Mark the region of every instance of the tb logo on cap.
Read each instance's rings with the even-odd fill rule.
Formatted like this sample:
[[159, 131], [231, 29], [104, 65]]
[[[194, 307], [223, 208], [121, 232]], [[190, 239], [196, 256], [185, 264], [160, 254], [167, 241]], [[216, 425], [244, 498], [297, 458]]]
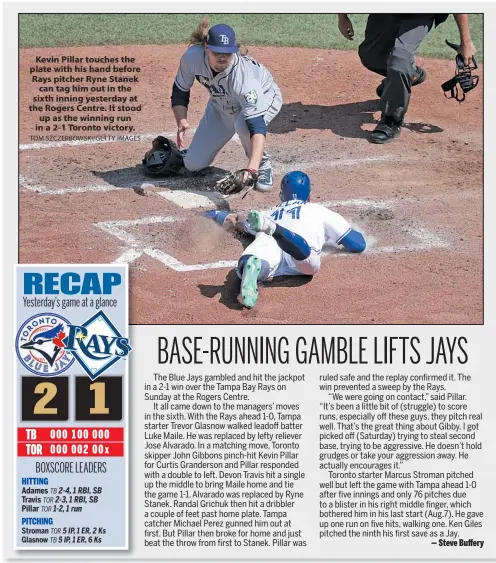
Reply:
[[238, 48], [236, 44], [235, 33], [231, 27], [225, 24], [218, 24], [210, 28], [207, 38], [207, 46], [211, 51], [219, 53], [234, 53], [238, 52]]

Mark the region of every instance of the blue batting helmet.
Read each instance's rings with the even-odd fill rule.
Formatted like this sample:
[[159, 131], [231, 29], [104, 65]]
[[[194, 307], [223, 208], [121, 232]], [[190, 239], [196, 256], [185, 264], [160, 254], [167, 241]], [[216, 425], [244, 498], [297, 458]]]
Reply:
[[304, 201], [308, 201], [310, 196], [311, 186], [310, 178], [306, 173], [299, 171], [293, 171], [286, 174], [281, 180], [280, 199], [282, 202], [296, 199]]

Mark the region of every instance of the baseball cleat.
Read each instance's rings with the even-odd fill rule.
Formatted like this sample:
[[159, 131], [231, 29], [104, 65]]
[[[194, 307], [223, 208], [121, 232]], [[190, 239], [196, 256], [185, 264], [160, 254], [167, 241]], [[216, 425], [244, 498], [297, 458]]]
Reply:
[[255, 305], [259, 295], [258, 284], [258, 276], [261, 270], [262, 262], [257, 256], [250, 256], [246, 262], [242, 274], [240, 298], [242, 304], [248, 308], [253, 308]]
[[262, 213], [258, 211], [252, 210], [248, 215], [247, 219], [247, 223], [253, 232], [262, 232], [271, 235], [273, 234], [276, 226], [274, 222], [272, 221]]
[[269, 191], [273, 186], [273, 178], [271, 161], [269, 155], [265, 153], [259, 168], [259, 177], [256, 185], [256, 189], [260, 191]]

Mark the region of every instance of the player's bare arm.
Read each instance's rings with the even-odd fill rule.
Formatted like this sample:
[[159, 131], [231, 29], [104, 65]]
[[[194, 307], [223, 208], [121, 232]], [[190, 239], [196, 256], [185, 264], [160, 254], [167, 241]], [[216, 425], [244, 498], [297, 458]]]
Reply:
[[473, 64], [473, 58], [476, 54], [476, 50], [471, 38], [469, 19], [468, 14], [453, 14], [458, 27], [460, 35], [460, 47], [457, 52], [462, 55], [464, 60], [465, 65], [469, 65]]
[[263, 156], [265, 144], [265, 135], [261, 134], [254, 134], [251, 138], [251, 156], [247, 168], [259, 171], [258, 170]]
[[186, 133], [189, 128], [189, 124], [187, 120], [187, 114], [188, 112], [187, 107], [179, 105], [172, 107], [177, 126], [177, 144], [180, 149], [184, 148], [185, 144]]
[[354, 31], [352, 23], [347, 14], [338, 14], [338, 26], [339, 30], [344, 37], [349, 40], [353, 40], [354, 35]]

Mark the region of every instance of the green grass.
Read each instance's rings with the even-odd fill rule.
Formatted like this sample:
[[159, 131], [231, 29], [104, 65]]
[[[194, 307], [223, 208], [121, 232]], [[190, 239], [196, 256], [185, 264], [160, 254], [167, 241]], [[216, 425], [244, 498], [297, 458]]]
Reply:
[[[199, 22], [201, 16], [197, 14], [22, 14], [20, 18], [20, 47], [67, 47], [81, 45], [154, 44], [187, 43], [192, 30]], [[329, 49], [356, 49], [364, 34], [366, 15], [351, 15], [355, 30], [355, 41], [347, 41], [338, 32], [336, 14], [214, 14], [209, 16], [211, 25], [222, 22], [235, 28], [238, 39], [249, 45], [265, 45], [298, 46]], [[458, 43], [458, 31], [454, 18], [450, 17], [447, 22], [431, 32], [421, 46], [419, 55], [441, 58], [452, 58], [454, 52], [443, 43], [445, 38]], [[472, 37], [477, 50], [479, 62], [483, 61], [483, 15], [474, 13], [470, 18]]]

